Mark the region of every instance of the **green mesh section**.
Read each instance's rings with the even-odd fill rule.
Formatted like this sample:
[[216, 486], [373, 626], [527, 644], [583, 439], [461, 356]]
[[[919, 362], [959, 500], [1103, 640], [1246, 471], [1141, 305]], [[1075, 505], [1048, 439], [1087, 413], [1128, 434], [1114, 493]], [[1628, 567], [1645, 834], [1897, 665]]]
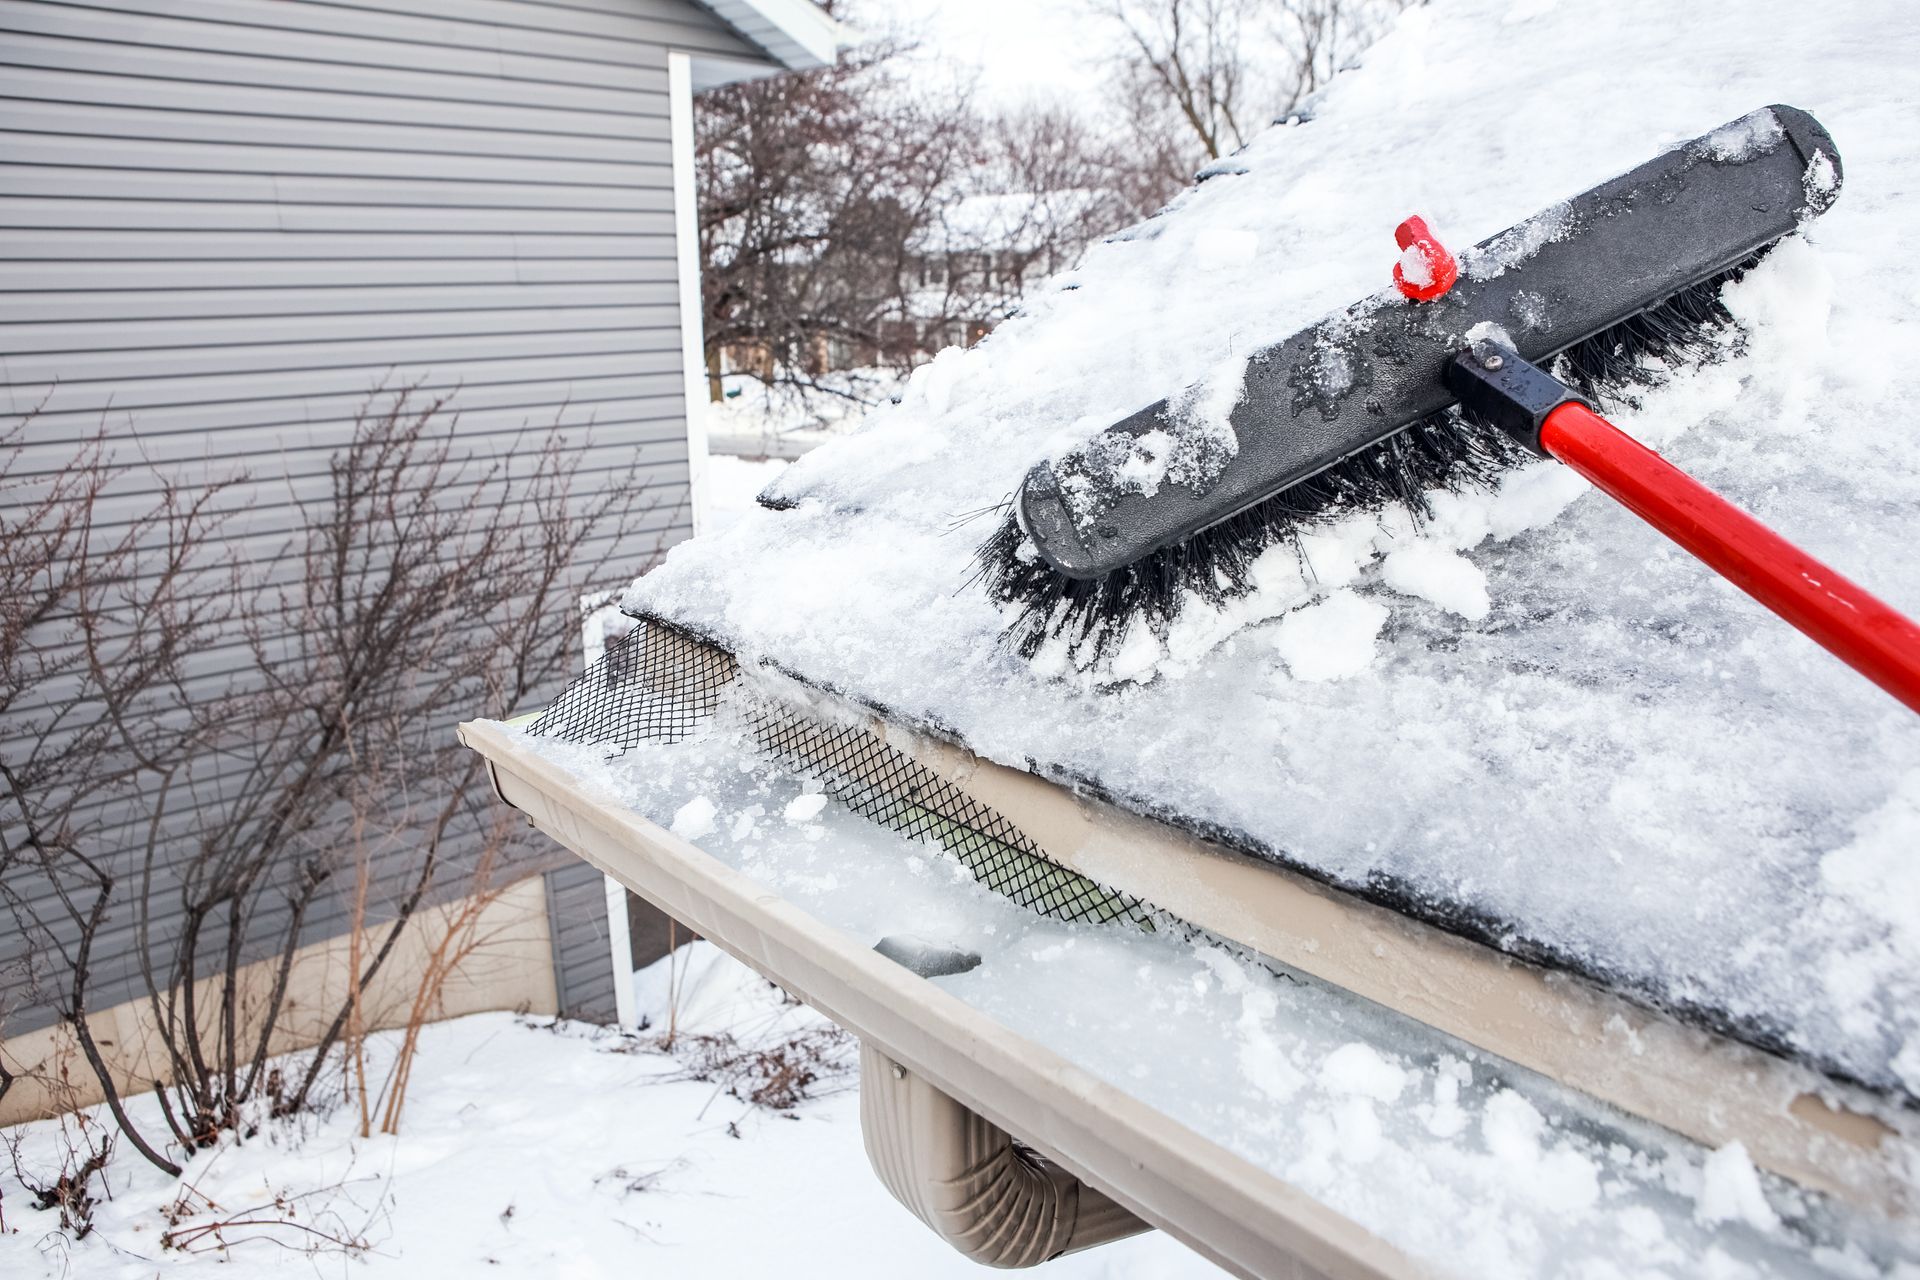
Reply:
[[1058, 920], [1091, 923], [1125, 921], [1152, 931], [1156, 912], [1137, 898], [1112, 890], [1053, 861], [1009, 821], [862, 725], [823, 723], [738, 679], [738, 663], [725, 650], [661, 623], [646, 620], [616, 642], [530, 726], [531, 735], [625, 750], [643, 742], [679, 742], [725, 705], [738, 713], [765, 754], [786, 766], [820, 779], [828, 794], [858, 814], [907, 838], [933, 845], [957, 858], [981, 883], [1022, 906]]

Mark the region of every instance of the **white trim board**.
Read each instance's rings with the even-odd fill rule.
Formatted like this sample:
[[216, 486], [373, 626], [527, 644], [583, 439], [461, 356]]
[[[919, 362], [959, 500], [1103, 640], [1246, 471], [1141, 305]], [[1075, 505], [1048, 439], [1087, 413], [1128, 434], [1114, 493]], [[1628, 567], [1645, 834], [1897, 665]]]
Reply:
[[708, 399], [706, 386], [692, 95], [693, 72], [691, 55], [671, 51], [668, 55], [670, 133], [679, 312], [688, 451], [689, 514], [695, 535], [704, 529], [707, 503], [706, 484], [708, 446], [706, 420]]
[[850, 31], [810, 0], [701, 0], [704, 6], [753, 42], [764, 48], [790, 70], [805, 70], [832, 64], [838, 49], [849, 42]]
[[611, 875], [603, 874], [610, 946], [614, 974], [616, 1023], [621, 1029], [632, 1030], [639, 1024], [634, 1001], [632, 949], [626, 887]]

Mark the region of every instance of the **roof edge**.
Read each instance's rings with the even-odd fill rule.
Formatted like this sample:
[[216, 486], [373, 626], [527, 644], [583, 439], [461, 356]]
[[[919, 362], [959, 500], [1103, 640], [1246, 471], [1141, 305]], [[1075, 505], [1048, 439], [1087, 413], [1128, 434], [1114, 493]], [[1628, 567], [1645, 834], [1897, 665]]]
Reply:
[[697, 0], [700, 4], [764, 50], [786, 70], [808, 70], [832, 65], [838, 50], [853, 41], [852, 30], [832, 17], [811, 0]]

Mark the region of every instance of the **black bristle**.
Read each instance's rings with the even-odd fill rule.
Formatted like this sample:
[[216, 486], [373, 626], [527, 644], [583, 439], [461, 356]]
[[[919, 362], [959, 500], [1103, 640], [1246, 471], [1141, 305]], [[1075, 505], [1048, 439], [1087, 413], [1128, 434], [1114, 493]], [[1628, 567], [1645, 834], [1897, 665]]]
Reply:
[[1636, 391], [1651, 389], [1661, 384], [1674, 369], [1696, 366], [1713, 358], [1720, 350], [1719, 336], [1733, 326], [1733, 317], [1721, 300], [1722, 287], [1744, 275], [1763, 256], [1764, 250], [1725, 271], [1677, 292], [1655, 307], [1620, 322], [1563, 350], [1550, 363], [1557, 377], [1601, 407], [1637, 407]]
[[[1426, 418], [1204, 530], [1098, 579], [1069, 579], [1048, 566], [1021, 531], [1009, 504], [998, 527], [977, 553], [977, 577], [993, 600], [1015, 609], [1004, 639], [1023, 657], [1032, 659], [1049, 639], [1063, 638], [1081, 661], [1098, 661], [1139, 618], [1163, 635], [1189, 592], [1215, 606], [1252, 590], [1251, 565], [1266, 550], [1352, 512], [1401, 505], [1419, 522], [1431, 516], [1427, 495], [1436, 490], [1457, 491], [1492, 486], [1504, 472], [1535, 457], [1502, 431], [1450, 409]], [[1721, 350], [1720, 337], [1733, 323], [1719, 293], [1760, 259], [1757, 254], [1733, 268], [1681, 290], [1658, 305], [1566, 348], [1549, 362], [1557, 376], [1601, 407], [1636, 405], [1635, 393], [1658, 386], [1674, 369], [1707, 362]]]

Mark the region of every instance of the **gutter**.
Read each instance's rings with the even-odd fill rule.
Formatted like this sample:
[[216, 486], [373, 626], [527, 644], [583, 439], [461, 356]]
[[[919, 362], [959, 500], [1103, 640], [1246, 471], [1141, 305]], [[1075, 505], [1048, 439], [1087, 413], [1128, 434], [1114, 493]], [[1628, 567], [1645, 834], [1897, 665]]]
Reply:
[[1691, 1026], [1581, 979], [1551, 971], [1327, 887], [1293, 871], [1237, 853], [1029, 774], [975, 756], [961, 747], [869, 717], [870, 729], [893, 747], [1014, 824], [1061, 866], [1138, 897], [1187, 922], [1715, 1149], [1739, 1141], [1757, 1166], [1890, 1217], [1920, 1217], [1914, 1186], [1897, 1166], [1902, 1145], [1920, 1139], [1920, 1114], [1750, 1045]]
[[863, 1130], [878, 1173], [895, 1196], [969, 1256], [998, 1266], [1024, 1265], [1154, 1225], [1230, 1272], [1254, 1280], [1393, 1280], [1425, 1274], [1401, 1252], [1297, 1189], [985, 1015], [641, 816], [603, 802], [490, 722], [461, 724], [459, 739], [484, 757], [496, 792], [541, 830], [862, 1039]]

